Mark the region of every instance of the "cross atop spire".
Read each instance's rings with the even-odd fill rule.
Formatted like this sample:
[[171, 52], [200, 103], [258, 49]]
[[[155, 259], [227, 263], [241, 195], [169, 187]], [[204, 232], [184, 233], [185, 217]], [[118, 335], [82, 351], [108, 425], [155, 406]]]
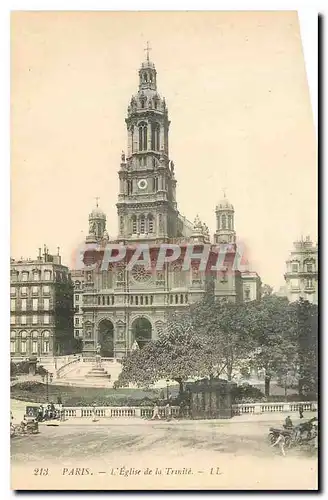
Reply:
[[226, 187], [224, 187], [223, 190], [223, 195], [225, 199], [226, 197]]
[[149, 52], [152, 50], [149, 44], [149, 41], [147, 41], [147, 45], [145, 49], [143, 50], [147, 52], [147, 53], [146, 57], [148, 62], [149, 62]]
[[95, 197], [96, 202], [96, 206], [98, 209], [98, 203], [99, 197]]

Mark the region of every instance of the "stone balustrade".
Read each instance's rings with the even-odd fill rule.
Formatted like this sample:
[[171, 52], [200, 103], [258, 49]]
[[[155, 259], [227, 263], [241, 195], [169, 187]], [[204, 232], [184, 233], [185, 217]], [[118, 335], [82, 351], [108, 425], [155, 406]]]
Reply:
[[270, 403], [266, 402], [264, 403], [254, 403], [236, 404], [232, 405], [234, 415], [249, 414], [261, 414], [265, 413], [288, 412], [292, 412], [299, 411], [299, 408], [302, 407], [304, 411], [317, 411], [317, 402], [284, 402]]
[[78, 357], [72, 359], [58, 369], [56, 373], [57, 378], [61, 378], [63, 375], [67, 373], [67, 369], [73, 367], [71, 366], [79, 362], [80, 362], [80, 358]]
[[[316, 402], [303, 402], [291, 403], [280, 402], [276, 403], [257, 403], [237, 404], [233, 405], [233, 415], [252, 414], [264, 414], [290, 412], [294, 412], [299, 410], [299, 406], [303, 408], [304, 412], [311, 411], [316, 411], [318, 406]], [[153, 407], [149, 406], [143, 407], [96, 407], [95, 412], [96, 416], [100, 418], [151, 418], [153, 411]], [[65, 414], [65, 418], [93, 418], [93, 407], [64, 407]], [[178, 418], [180, 408], [176, 406], [171, 406], [171, 414], [173, 418]], [[160, 416], [165, 416], [165, 407], [159, 407], [159, 412]]]
[[[81, 359], [82, 362], [91, 363], [96, 363], [96, 357], [88, 357], [82, 356]], [[101, 356], [100, 362], [109, 362], [113, 363], [118, 361], [117, 360], [116, 358], [102, 357]]]
[[[96, 407], [95, 412], [96, 416], [100, 418], [127, 418], [131, 417], [144, 418], [150, 418], [153, 413], [153, 407]], [[64, 407], [63, 409], [65, 412], [65, 418], [92, 418], [94, 414], [94, 411], [92, 407]], [[179, 410], [180, 410], [178, 406], [171, 407], [171, 416], [176, 418], [179, 414]], [[165, 416], [165, 407], [159, 407], [159, 412], [160, 416]]]

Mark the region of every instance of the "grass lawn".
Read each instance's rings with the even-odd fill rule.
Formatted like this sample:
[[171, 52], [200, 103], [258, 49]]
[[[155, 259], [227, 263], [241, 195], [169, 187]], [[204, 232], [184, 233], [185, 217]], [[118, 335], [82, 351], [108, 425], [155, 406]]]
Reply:
[[[100, 406], [115, 406], [128, 405], [132, 406], [138, 401], [146, 399], [155, 400], [160, 397], [161, 390], [157, 389], [150, 390], [123, 388], [117, 390], [110, 388], [77, 387], [67, 386], [62, 386], [48, 385], [49, 400], [57, 404], [57, 399], [60, 395], [64, 406], [79, 406], [90, 405], [94, 403]], [[47, 402], [47, 392], [45, 384], [36, 382], [30, 383], [23, 382], [11, 386], [11, 398], [23, 401], [28, 401], [34, 403], [43, 403]]]

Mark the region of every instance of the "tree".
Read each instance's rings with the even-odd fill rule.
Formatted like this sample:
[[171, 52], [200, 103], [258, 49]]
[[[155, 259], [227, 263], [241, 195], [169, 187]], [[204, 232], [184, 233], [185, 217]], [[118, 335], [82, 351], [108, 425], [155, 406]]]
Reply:
[[267, 284], [262, 284], [261, 287], [261, 297], [265, 297], [270, 296], [273, 294], [273, 287]]
[[313, 304], [305, 300], [301, 299], [292, 305], [293, 309], [295, 328], [297, 335], [298, 363], [299, 375], [299, 395], [301, 396], [307, 393], [312, 393], [317, 394], [318, 390], [318, 306]]
[[116, 386], [123, 386], [129, 383], [135, 383], [140, 386], [148, 386], [162, 379], [169, 379], [178, 382], [180, 394], [183, 392], [184, 382], [189, 378], [198, 375], [200, 371], [199, 355], [201, 354], [201, 346], [199, 338], [195, 335], [192, 327], [191, 316], [189, 311], [181, 315], [173, 314], [170, 318], [165, 332], [156, 340], [150, 342], [141, 349], [134, 350], [122, 360], [122, 371], [118, 379]]
[[194, 328], [202, 336], [204, 344], [208, 345], [209, 351], [205, 358], [207, 364], [212, 363], [212, 370], [217, 377], [225, 373], [229, 381], [233, 380], [234, 375], [241, 370], [250, 354], [254, 349], [254, 343], [249, 334], [248, 327], [248, 303], [236, 303], [225, 300], [222, 300], [217, 302], [205, 301], [199, 305], [195, 305], [194, 316]]
[[249, 361], [250, 366], [259, 369], [263, 369], [265, 373], [265, 396], [270, 396], [270, 382], [274, 376], [278, 376], [288, 369], [293, 369], [297, 355], [297, 341], [295, 329], [294, 315], [286, 298], [283, 298], [273, 295], [264, 297], [260, 302], [250, 304], [248, 321], [250, 334], [256, 347]]
[[180, 391], [182, 394], [185, 381], [193, 377], [206, 377], [212, 380], [227, 372], [229, 380], [233, 379], [233, 371], [238, 368], [253, 347], [249, 340], [247, 325], [244, 318], [245, 308], [244, 304], [214, 303], [212, 295], [208, 293], [203, 301], [192, 305], [181, 313], [175, 313], [170, 316], [165, 330], [158, 340], [152, 341], [141, 350], [134, 351], [125, 358], [122, 363], [123, 368], [117, 385], [123, 385], [132, 382], [141, 385], [149, 385], [160, 379], [170, 379], [178, 382]]
[[83, 339], [76, 337], [75, 336], [72, 340], [71, 345], [71, 349], [72, 353], [81, 353], [83, 350]]

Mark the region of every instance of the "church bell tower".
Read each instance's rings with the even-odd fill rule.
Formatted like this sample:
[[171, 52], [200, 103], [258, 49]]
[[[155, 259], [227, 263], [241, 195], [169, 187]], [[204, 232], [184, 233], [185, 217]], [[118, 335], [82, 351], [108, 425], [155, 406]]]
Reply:
[[176, 183], [173, 163], [169, 158], [169, 129], [170, 123], [165, 99], [161, 97], [157, 90], [157, 74], [155, 66], [149, 57], [150, 48], [147, 42], [146, 59], [139, 70], [139, 85], [138, 92], [132, 96], [127, 112], [126, 122], [127, 132], [127, 155], [122, 152], [119, 174], [119, 194], [117, 206], [119, 234], [118, 239], [122, 241], [159, 240], [164, 240], [177, 236], [177, 222], [178, 216], [176, 200]]
[[217, 204], [216, 209], [216, 230], [214, 238], [216, 244], [221, 243], [230, 243], [232, 244], [236, 243], [236, 234], [234, 226], [234, 209], [233, 205], [229, 202], [224, 192], [224, 198]]

